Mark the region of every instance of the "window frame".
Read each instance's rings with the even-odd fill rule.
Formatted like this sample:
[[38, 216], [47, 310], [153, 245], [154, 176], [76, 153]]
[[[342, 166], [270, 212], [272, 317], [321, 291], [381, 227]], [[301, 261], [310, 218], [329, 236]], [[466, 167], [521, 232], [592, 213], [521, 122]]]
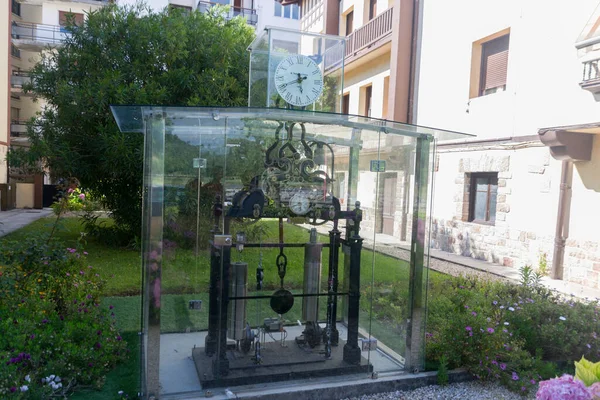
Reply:
[[[498, 185], [498, 172], [478, 172], [476, 173], [471, 173], [469, 177], [469, 207], [468, 222], [489, 225], [495, 225], [497, 210], [497, 197], [496, 198], [496, 203], [494, 206], [494, 217], [492, 221], [490, 217], [491, 211], [491, 187], [496, 185], [496, 195], [497, 195]], [[477, 192], [476, 181], [481, 178], [488, 178], [487, 188], [486, 205], [485, 211], [486, 217], [486, 220], [476, 219], [475, 215]]]
[[[491, 94], [496, 93], [498, 88], [502, 87], [501, 91], [505, 91], [507, 82], [508, 70], [509, 45], [510, 43], [510, 34], [508, 33], [484, 42], [481, 45], [480, 75], [479, 82], [479, 88], [478, 93], [479, 97]], [[498, 54], [506, 50], [507, 55], [504, 79], [504, 84], [493, 88], [486, 89], [488, 64], [488, 56], [492, 54]], [[506, 49], [495, 53], [489, 53], [489, 47], [501, 41], [502, 40], [506, 40]], [[496, 89], [493, 91], [486, 94], [486, 90]]]

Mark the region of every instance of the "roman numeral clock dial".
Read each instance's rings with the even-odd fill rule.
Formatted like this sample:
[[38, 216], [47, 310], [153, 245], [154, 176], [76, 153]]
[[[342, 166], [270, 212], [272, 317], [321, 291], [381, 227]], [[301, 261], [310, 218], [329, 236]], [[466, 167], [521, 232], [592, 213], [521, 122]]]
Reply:
[[280, 62], [276, 69], [274, 77], [276, 89], [280, 96], [290, 105], [303, 107], [315, 102], [321, 96], [323, 89], [323, 76], [320, 67], [313, 60], [306, 56], [302, 55], [291, 55]]

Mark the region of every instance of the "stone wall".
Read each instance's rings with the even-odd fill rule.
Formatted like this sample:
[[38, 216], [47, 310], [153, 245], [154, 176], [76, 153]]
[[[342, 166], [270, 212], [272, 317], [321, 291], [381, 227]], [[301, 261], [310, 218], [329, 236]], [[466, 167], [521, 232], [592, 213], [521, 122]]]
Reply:
[[[446, 215], [437, 214], [435, 208], [430, 241], [431, 247], [456, 254], [495, 263], [505, 267], [519, 268], [527, 264], [537, 268], [545, 258], [548, 272], [551, 268], [554, 245], [554, 228], [556, 217], [560, 174], [547, 155], [547, 149], [541, 148], [510, 148], [503, 151], [469, 148], [450, 153], [440, 152], [440, 170], [447, 168], [441, 175], [445, 181], [440, 185], [436, 182], [436, 203], [444, 202], [440, 208], [447, 210]], [[600, 287], [600, 245], [597, 239], [600, 235], [593, 237], [574, 237], [567, 240], [564, 264], [564, 279], [593, 288]], [[492, 172], [498, 175], [498, 188], [495, 224], [469, 223], [470, 174], [477, 172]], [[447, 201], [452, 201], [452, 206], [447, 205]]]

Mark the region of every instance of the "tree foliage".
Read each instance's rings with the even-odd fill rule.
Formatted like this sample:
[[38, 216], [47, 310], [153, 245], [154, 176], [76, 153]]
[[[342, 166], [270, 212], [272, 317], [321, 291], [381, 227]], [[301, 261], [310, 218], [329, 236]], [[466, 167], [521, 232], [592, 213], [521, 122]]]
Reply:
[[175, 9], [154, 13], [139, 5], [132, 7], [110, 5], [89, 14], [84, 26], [68, 26], [70, 33], [63, 46], [45, 53], [32, 71], [32, 83], [27, 89], [47, 103], [30, 129], [31, 146], [27, 154], [15, 149], [10, 156], [12, 165], [39, 165], [40, 161], [56, 177], [76, 177], [84, 187], [101, 196], [118, 224], [138, 235], [140, 227], [143, 161], [143, 136], [138, 134], [120, 133], [110, 111], [109, 105], [134, 104], [200, 106], [241, 106], [247, 104], [248, 73], [249, 62], [247, 48], [255, 35], [243, 18], [225, 19], [225, 8], [215, 7], [205, 13], [194, 12], [186, 13]]

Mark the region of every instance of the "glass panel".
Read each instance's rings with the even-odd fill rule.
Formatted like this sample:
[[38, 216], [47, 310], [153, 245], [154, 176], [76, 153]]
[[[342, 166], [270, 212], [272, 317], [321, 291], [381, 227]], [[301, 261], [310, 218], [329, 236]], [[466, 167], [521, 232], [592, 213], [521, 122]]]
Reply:
[[274, 1], [274, 15], [278, 17], [281, 17], [282, 15], [282, 6], [280, 2]]
[[479, 192], [486, 192], [487, 194], [489, 183], [489, 178], [487, 177], [479, 177], [481, 178], [476, 178], [476, 190]]
[[430, 194], [432, 139], [428, 129], [353, 116], [273, 109], [156, 107], [113, 107], [118, 125], [135, 131], [146, 126], [146, 153], [143, 245], [144, 281], [144, 339], [143, 380], [147, 393], [158, 396], [186, 392], [204, 393], [207, 389], [292, 379], [422, 369], [423, 363], [425, 310], [427, 275], [427, 223]]
[[489, 213], [489, 219], [491, 222], [495, 222], [496, 213], [497, 193], [497, 186], [491, 186], [491, 188], [496, 190], [492, 190], [492, 192], [490, 196]]
[[284, 14], [284, 18], [291, 18], [291, 9], [289, 5], [283, 7]]
[[478, 191], [475, 196], [474, 217], [475, 220], [486, 221], [487, 203], [488, 195], [487, 191]]
[[292, 9], [292, 18], [298, 20], [299, 18], [299, 6], [297, 4], [293, 4], [291, 5]]

